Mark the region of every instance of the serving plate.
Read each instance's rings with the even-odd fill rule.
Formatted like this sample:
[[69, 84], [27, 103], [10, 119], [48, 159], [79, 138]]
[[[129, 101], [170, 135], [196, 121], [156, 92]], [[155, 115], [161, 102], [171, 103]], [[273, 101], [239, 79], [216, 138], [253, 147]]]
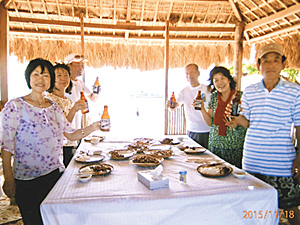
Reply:
[[119, 150], [114, 150], [109, 152], [108, 154], [111, 159], [116, 160], [124, 160], [129, 158], [135, 154], [135, 151], [131, 150], [125, 150], [127, 149], [122, 150], [123, 149]]
[[172, 145], [176, 145], [180, 144], [180, 141], [179, 140], [175, 140], [171, 138], [165, 138], [158, 141], [162, 144]]
[[174, 156], [174, 152], [171, 150], [167, 150], [155, 149], [152, 149], [144, 151], [145, 154], [150, 155], [162, 157], [166, 159], [167, 158], [171, 157], [173, 154]]
[[184, 152], [188, 154], [200, 154], [205, 152], [206, 150], [205, 148], [201, 147], [189, 147], [185, 149], [184, 148]]
[[85, 163], [96, 162], [98, 162], [102, 161], [105, 157], [102, 155], [78, 155], [75, 159], [76, 162]]
[[131, 159], [131, 163], [137, 166], [142, 167], [153, 167], [159, 165], [164, 159], [164, 158], [156, 156], [144, 155], [138, 155]]
[[201, 165], [197, 167], [197, 171], [202, 175], [208, 177], [223, 177], [229, 175], [233, 170], [231, 167], [226, 165], [222, 163], [215, 163], [213, 164], [207, 164]]
[[92, 142], [92, 139], [95, 144], [97, 142], [98, 143], [104, 140], [106, 138], [103, 136], [94, 135], [90, 136], [86, 136], [88, 137], [84, 138], [84, 141], [88, 142]]
[[106, 175], [110, 173], [114, 170], [114, 167], [112, 165], [103, 163], [98, 164], [86, 165], [79, 168], [79, 173], [88, 174], [90, 174], [94, 176]]

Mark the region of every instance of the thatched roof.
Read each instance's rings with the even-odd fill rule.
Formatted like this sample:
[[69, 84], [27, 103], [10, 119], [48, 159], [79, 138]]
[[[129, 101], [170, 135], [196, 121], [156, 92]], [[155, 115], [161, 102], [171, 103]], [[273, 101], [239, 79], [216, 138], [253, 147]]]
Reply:
[[80, 12], [83, 17], [84, 26], [85, 54], [90, 66], [99, 67], [105, 65], [110, 65], [116, 67], [130, 67], [145, 70], [163, 68], [164, 64], [165, 31], [166, 21], [169, 21], [170, 67], [181, 67], [192, 61], [198, 63], [202, 68], [206, 68], [213, 63], [220, 64], [226, 61], [232, 64], [234, 52], [235, 29], [238, 22], [242, 22], [244, 26], [244, 57], [249, 59], [251, 46], [268, 42], [275, 42], [282, 43], [287, 50], [288, 66], [300, 69], [300, 38], [299, 34], [300, 24], [300, 3], [296, 0], [188, 0], [101, 0], [97, 1], [85, 0], [26, 0], [5, 0], [4, 3], [9, 15], [9, 40], [10, 52], [18, 56], [21, 61], [24, 56], [27, 60], [37, 57], [44, 57], [54, 62], [64, 57], [71, 52], [81, 52], [80, 19]]

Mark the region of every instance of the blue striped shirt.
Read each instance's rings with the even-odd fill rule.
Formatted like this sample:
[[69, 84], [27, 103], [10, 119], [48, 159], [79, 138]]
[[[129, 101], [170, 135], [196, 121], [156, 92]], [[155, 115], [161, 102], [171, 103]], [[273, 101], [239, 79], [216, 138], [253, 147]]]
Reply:
[[300, 86], [281, 79], [274, 89], [270, 92], [264, 87], [263, 80], [246, 88], [242, 97], [242, 114], [250, 121], [250, 125], [248, 129], [244, 144], [243, 163], [243, 168], [249, 172], [262, 174], [272, 176], [292, 176], [292, 164], [296, 156], [296, 152], [291, 137], [291, 129], [294, 122], [294, 126], [300, 126]]

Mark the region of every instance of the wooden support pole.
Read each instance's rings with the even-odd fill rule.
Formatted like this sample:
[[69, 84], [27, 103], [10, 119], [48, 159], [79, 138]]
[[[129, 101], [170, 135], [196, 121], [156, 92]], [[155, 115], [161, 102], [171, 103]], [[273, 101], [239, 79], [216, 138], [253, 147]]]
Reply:
[[[81, 37], [81, 55], [85, 56], [84, 39], [84, 14], [82, 11], [79, 16], [80, 18]], [[86, 127], [87, 125], [87, 121], [86, 114], [82, 114], [81, 123], [81, 127], [82, 129]], [[85, 82], [85, 72], [83, 72], [82, 77], [83, 82]]]
[[[165, 99], [164, 97], [165, 103], [166, 103], [168, 96], [168, 78], [169, 60], [169, 22], [167, 19], [165, 29], [165, 49], [164, 60], [165, 78]], [[166, 106], [165, 108], [165, 134], [167, 134], [168, 128], [168, 110]]]
[[8, 100], [8, 91], [7, 76], [8, 68], [7, 70], [8, 64], [8, 15], [7, 11], [4, 6], [4, 5], [6, 1], [2, 1], [0, 4], [0, 86], [1, 90], [0, 95], [1, 93], [0, 100], [1, 100], [0, 105], [0, 110], [2, 109], [4, 105]]
[[242, 73], [242, 68], [243, 50], [243, 41], [244, 23], [242, 22], [238, 22], [236, 26], [235, 37], [235, 44], [234, 63], [234, 77], [237, 83], [236, 89], [239, 90], [241, 90], [241, 80], [243, 72]]
[[[84, 38], [84, 22], [83, 17], [84, 19], [84, 14], [82, 11], [80, 14], [80, 19], [81, 35], [81, 54], [84, 55], [86, 55], [83, 53], [85, 53]], [[85, 83], [85, 75], [83, 72], [82, 78]]]

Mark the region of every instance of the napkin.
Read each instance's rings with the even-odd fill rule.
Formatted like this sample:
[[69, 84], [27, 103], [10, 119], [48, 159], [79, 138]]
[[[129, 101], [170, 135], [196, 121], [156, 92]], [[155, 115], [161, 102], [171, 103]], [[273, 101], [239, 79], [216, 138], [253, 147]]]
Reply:
[[155, 169], [151, 171], [152, 178], [153, 180], [157, 180], [162, 178], [162, 173], [163, 169], [162, 165], [159, 165], [159, 166], [155, 168]]

